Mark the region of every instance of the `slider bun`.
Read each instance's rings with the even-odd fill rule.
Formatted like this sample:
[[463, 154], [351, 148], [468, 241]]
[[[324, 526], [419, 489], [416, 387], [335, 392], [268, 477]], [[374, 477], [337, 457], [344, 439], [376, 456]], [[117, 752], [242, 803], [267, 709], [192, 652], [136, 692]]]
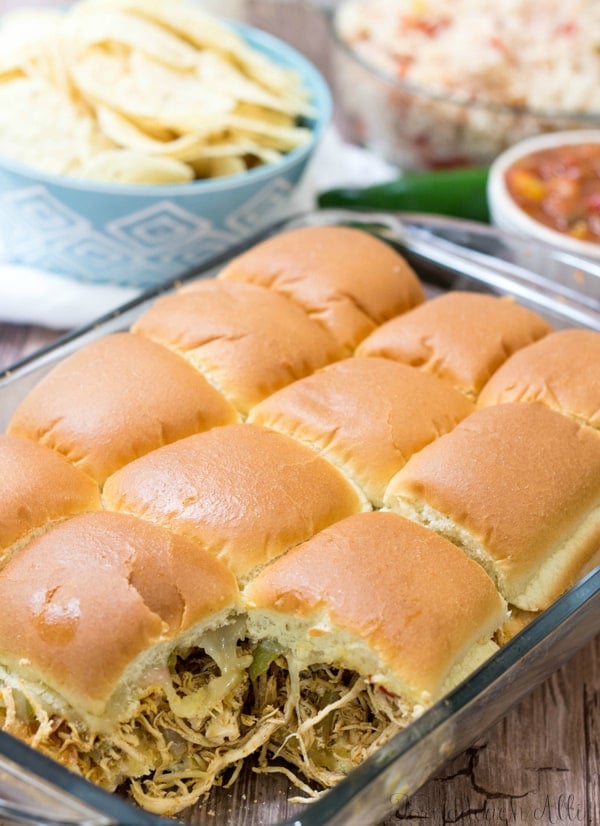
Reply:
[[[27, 545], [9, 561], [0, 574], [0, 603], [11, 608], [0, 612], [0, 663], [35, 686], [47, 687], [66, 700], [82, 715], [127, 718], [127, 704], [148, 686], [143, 671], [165, 665], [170, 648], [185, 631], [199, 624], [211, 626], [238, 603], [238, 593], [234, 578], [224, 566], [189, 541], [156, 526], [120, 514], [96, 513], [78, 516], [61, 523]], [[119, 704], [108, 702], [118, 694]], [[135, 675], [128, 681], [128, 671]]]
[[107, 476], [128, 462], [164, 444], [213, 426], [236, 421], [237, 415], [229, 403], [200, 375], [182, 359], [147, 339], [127, 333], [117, 333], [95, 341], [68, 357], [37, 384], [18, 407], [9, 424], [8, 433], [39, 442], [62, 454], [72, 463], [101, 484]]
[[255, 404], [279, 388], [342, 356], [342, 352], [332, 336], [295, 304], [277, 293], [258, 286], [214, 281], [201, 281], [177, 293], [161, 298], [133, 326], [134, 331], [182, 354], [200, 371], [244, 414]]
[[461, 394], [437, 378], [409, 366], [378, 358], [366, 359], [351, 358], [336, 363], [275, 393], [252, 410], [248, 420], [291, 436], [314, 448], [339, 468], [362, 489], [375, 506], [381, 506], [385, 489], [389, 481], [411, 455], [442, 434], [450, 430], [474, 409], [473, 404]]
[[292, 299], [304, 308], [309, 315], [328, 329], [348, 354], [378, 325], [424, 301], [424, 291], [416, 275], [404, 259], [388, 244], [363, 231], [344, 227], [321, 226], [301, 228], [277, 235], [257, 245], [228, 264], [220, 274], [220, 279], [258, 284], [275, 290]]
[[99, 487], [83, 473], [72, 466], [61, 456], [47, 448], [28, 440], [0, 434], [0, 465], [2, 469], [0, 476], [0, 563], [16, 548], [11, 547], [35, 531], [41, 531], [54, 521], [64, 519], [80, 512], [100, 509]]
[[242, 597], [248, 611], [250, 636], [276, 638], [300, 663], [323, 662], [351, 668], [409, 701], [427, 704], [455, 684], [497, 648], [490, 638], [506, 617], [505, 605], [486, 572], [449, 542], [426, 529], [390, 512], [359, 514], [339, 522], [294, 549], [267, 567], [246, 589]]
[[122, 469], [108, 480], [104, 489], [105, 504], [110, 509], [133, 514], [163, 525], [194, 540], [222, 560], [243, 580], [254, 570], [333, 522], [369, 506], [339, 471], [308, 448], [278, 433], [250, 424], [240, 424], [216, 428], [209, 432], [188, 438], [153, 452]]
[[359, 356], [381, 356], [409, 364], [435, 374], [474, 400], [483, 386], [493, 373], [515, 351], [530, 344], [550, 332], [551, 328], [540, 316], [508, 299], [470, 292], [451, 292], [433, 299], [411, 311], [384, 324], [367, 338], [356, 351]]
[[554, 332], [512, 355], [489, 380], [481, 392], [478, 401], [480, 406], [519, 401], [527, 402], [538, 401], [556, 410], [596, 429], [600, 429], [600, 332], [580, 329], [567, 329]]
[[569, 588], [596, 559], [600, 548], [600, 434], [538, 403], [513, 403], [479, 409], [450, 432], [414, 455], [390, 482], [384, 498], [386, 506], [428, 526], [455, 542], [484, 566], [508, 601], [525, 611], [542, 610]]
[[513, 605], [510, 610], [510, 615], [504, 624], [495, 635], [495, 639], [501, 647], [516, 636], [534, 620], [539, 614], [539, 612], [533, 612], [523, 611]]

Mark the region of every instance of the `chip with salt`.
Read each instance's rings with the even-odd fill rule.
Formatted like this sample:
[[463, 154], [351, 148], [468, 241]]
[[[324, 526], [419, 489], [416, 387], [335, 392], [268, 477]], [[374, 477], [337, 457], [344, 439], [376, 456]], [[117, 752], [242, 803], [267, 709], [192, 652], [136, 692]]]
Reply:
[[150, 128], [160, 127], [179, 134], [211, 129], [213, 124], [218, 124], [220, 117], [234, 108], [235, 102], [207, 85], [198, 83], [193, 75], [177, 72], [139, 53], [125, 54], [98, 45], [87, 50], [71, 67], [71, 74], [75, 85], [81, 94], [95, 104], [102, 104], [121, 113], [139, 125], [146, 125]]
[[0, 26], [0, 149], [2, 153], [48, 171], [115, 182], [149, 184], [183, 182], [196, 178], [239, 174], [259, 164], [273, 163], [308, 139], [311, 131], [301, 124], [313, 111], [298, 74], [276, 63], [246, 42], [235, 30], [185, 0], [83, 0], [62, 13], [39, 9], [7, 15]]
[[243, 173], [246, 169], [246, 165], [241, 157], [235, 156], [224, 156], [222, 157], [207, 157], [196, 160], [192, 165], [197, 176], [201, 178], [210, 178], [228, 176]]
[[154, 156], [126, 149], [115, 149], [98, 153], [88, 160], [81, 168], [79, 173], [82, 178], [98, 180], [108, 182], [155, 185], [160, 184], [188, 182], [193, 179], [194, 173], [191, 167], [173, 158]]
[[82, 165], [98, 152], [114, 145], [101, 131], [94, 118], [90, 116], [83, 106], [68, 96], [63, 89], [51, 85], [46, 78], [22, 76], [0, 84], [0, 152], [10, 156], [21, 162], [42, 167], [48, 171], [59, 174], [78, 174]]
[[303, 95], [299, 79], [295, 73], [274, 63], [264, 55], [250, 47], [239, 35], [210, 15], [184, 0], [173, 0], [169, 3], [165, 0], [84, 0], [79, 5], [80, 11], [99, 9], [120, 9], [153, 21], [177, 34], [200, 51], [206, 49], [225, 54], [230, 62], [241, 67], [246, 75], [276, 94], [286, 97], [296, 96], [300, 99]]
[[258, 164], [276, 162], [280, 156], [279, 152], [253, 139], [233, 130], [227, 130], [227, 137], [218, 135], [209, 140], [206, 134], [192, 133], [170, 140], [156, 140], [150, 137], [131, 121], [107, 107], [97, 107], [98, 121], [104, 133], [118, 145], [142, 153], [173, 158], [189, 164], [193, 169], [197, 178], [221, 176], [228, 174], [239, 174]]
[[6, 17], [0, 27], [0, 82], [16, 76], [35, 73], [37, 68], [39, 74], [44, 74], [43, 66], [48, 60], [48, 56], [55, 53], [55, 48], [58, 43], [57, 32], [63, 16], [59, 11], [37, 9], [15, 11]]
[[115, 44], [123, 47], [133, 53], [137, 52], [153, 57], [168, 66], [182, 70], [193, 70], [196, 64], [196, 50], [183, 39], [143, 18], [118, 9], [106, 10], [89, 10], [82, 14], [75, 5], [72, 13], [66, 16], [64, 23], [65, 39], [77, 45], [80, 50], [99, 44]]

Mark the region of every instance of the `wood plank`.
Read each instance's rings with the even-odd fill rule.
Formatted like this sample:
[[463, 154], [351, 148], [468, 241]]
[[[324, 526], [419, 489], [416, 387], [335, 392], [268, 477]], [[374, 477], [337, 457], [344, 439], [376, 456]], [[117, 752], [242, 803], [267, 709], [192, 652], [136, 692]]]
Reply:
[[5, 369], [20, 359], [35, 352], [58, 337], [60, 333], [55, 330], [32, 326], [5, 324], [0, 324], [0, 371]]
[[477, 826], [481, 824], [540, 824], [544, 826], [567, 823], [596, 825], [600, 823], [599, 783], [600, 769], [599, 751], [600, 707], [600, 637], [597, 637], [545, 682], [524, 699], [509, 713], [462, 754], [453, 760], [386, 820], [384, 826], [431, 824], [437, 826], [459, 823], [463, 826]]

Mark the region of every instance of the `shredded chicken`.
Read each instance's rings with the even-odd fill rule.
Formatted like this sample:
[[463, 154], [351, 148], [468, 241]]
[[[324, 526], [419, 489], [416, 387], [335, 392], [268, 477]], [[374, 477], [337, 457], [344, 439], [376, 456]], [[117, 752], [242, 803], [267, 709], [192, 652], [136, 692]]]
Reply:
[[[318, 797], [321, 789], [331, 787], [419, 714], [396, 697], [346, 669], [315, 664], [303, 669], [290, 657], [278, 656], [263, 674], [250, 681], [246, 670], [241, 668], [238, 683], [215, 702], [206, 703], [206, 689], [223, 677], [215, 661], [203, 650], [197, 649], [184, 659], [175, 657], [170, 667], [171, 686], [167, 689], [154, 687], [141, 699], [135, 715], [109, 734], [90, 732], [85, 726], [48, 712], [35, 695], [24, 688], [0, 687], [0, 726], [100, 786], [112, 790], [119, 786], [146, 810], [168, 817], [192, 805], [217, 782], [227, 785], [234, 782], [246, 757], [258, 753], [257, 772], [282, 771], [305, 796], [302, 800]], [[231, 769], [229, 782], [222, 780], [225, 770]], [[273, 761], [280, 757], [290, 768]], [[240, 655], [248, 652], [238, 646]]]
[[[331, 787], [416, 717], [420, 710], [411, 708], [399, 698], [372, 684], [350, 670], [322, 665], [314, 665], [300, 670], [291, 658], [278, 657], [266, 672], [253, 682], [254, 711], [259, 717], [267, 708], [286, 708], [285, 723], [276, 728], [260, 752], [258, 771], [273, 771], [272, 760], [278, 756], [298, 769], [305, 778], [323, 788]], [[294, 778], [295, 786], [310, 796], [311, 788], [298, 778]], [[289, 770], [282, 768], [283, 772], [289, 777]]]
[[[218, 666], [204, 651], [197, 649], [184, 660], [177, 658], [171, 665], [170, 672], [174, 694], [161, 688], [153, 688], [142, 698], [133, 718], [118, 725], [110, 734], [90, 732], [84, 724], [67, 720], [47, 712], [33, 693], [5, 686], [0, 687], [0, 727], [23, 740], [94, 783], [112, 791], [119, 786], [146, 810], [166, 816], [175, 814], [198, 800], [229, 766], [235, 767], [249, 754], [257, 750], [283, 722], [283, 715], [275, 709], [266, 710], [262, 716], [242, 714], [247, 691], [247, 677], [245, 673], [238, 685], [211, 707], [194, 701], [206, 686], [220, 674]], [[183, 718], [176, 699], [187, 701], [195, 713]], [[171, 709], [174, 702], [178, 711]]]

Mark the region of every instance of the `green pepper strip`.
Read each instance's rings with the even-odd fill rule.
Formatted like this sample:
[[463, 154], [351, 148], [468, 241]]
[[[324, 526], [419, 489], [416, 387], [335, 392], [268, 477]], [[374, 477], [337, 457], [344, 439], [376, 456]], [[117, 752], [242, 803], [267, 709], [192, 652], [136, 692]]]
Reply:
[[319, 194], [317, 200], [319, 206], [324, 208], [375, 209], [385, 211], [401, 211], [435, 213], [486, 222], [490, 222], [486, 193], [488, 167], [467, 167], [432, 172], [408, 173], [397, 179], [384, 183], [363, 188], [355, 187], [332, 189]]
[[256, 679], [267, 671], [272, 662], [278, 658], [284, 649], [276, 640], [266, 638], [260, 642], [254, 651], [253, 660], [248, 670], [249, 675], [252, 680]]

